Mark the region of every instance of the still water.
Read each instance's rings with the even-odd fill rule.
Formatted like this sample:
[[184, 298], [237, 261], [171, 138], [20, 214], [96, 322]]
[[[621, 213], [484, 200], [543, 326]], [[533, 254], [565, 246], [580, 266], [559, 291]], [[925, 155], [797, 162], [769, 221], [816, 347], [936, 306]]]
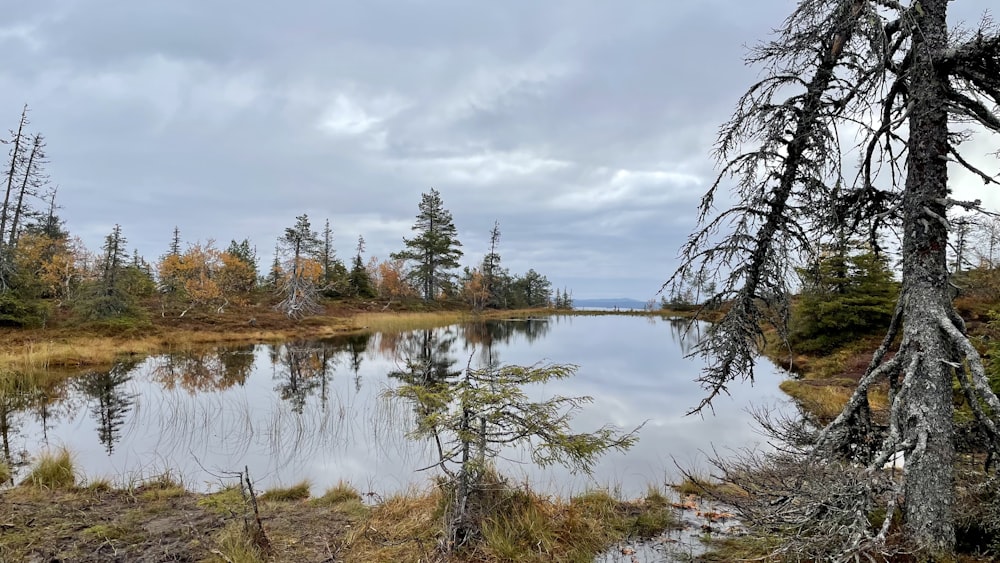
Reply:
[[698, 335], [698, 325], [687, 332], [685, 323], [649, 317], [603, 316], [595, 317], [561, 317], [469, 324], [397, 334], [373, 334], [318, 341], [226, 347], [119, 362], [110, 371], [86, 372], [18, 410], [4, 412], [5, 446], [11, 457], [62, 446], [69, 448], [81, 473], [90, 478], [104, 477], [126, 483], [168, 471], [191, 489], [210, 490], [232, 482], [232, 474], [247, 467], [260, 489], [308, 480], [317, 494], [341, 480], [382, 496], [416, 485], [425, 486], [434, 470], [417, 471], [434, 463], [430, 446], [406, 437], [415, 422], [413, 405], [384, 395], [400, 381], [389, 374], [406, 369], [406, 361], [424, 357], [452, 372], [483, 365], [490, 357], [505, 364], [568, 363], [580, 366], [575, 376], [529, 390], [532, 397], [591, 395], [572, 421], [574, 431], [591, 431], [609, 423], [627, 431], [641, 425], [638, 443], [626, 453], [610, 453], [596, 464], [592, 476], [574, 475], [559, 467], [541, 469], [524, 462], [523, 451], [507, 451], [497, 463], [502, 472], [551, 493], [570, 494], [591, 487], [609, 487], [629, 496], [641, 496], [649, 486], [676, 480], [676, 463], [687, 468], [707, 467], [704, 451], [742, 448], [762, 442], [746, 409], [752, 404], [787, 409], [778, 387], [779, 371], [764, 361], [758, 367], [756, 384], [733, 384], [730, 395], [717, 398], [714, 414], [684, 416], [701, 399], [703, 391], [694, 381], [701, 367], [698, 360], [684, 357]]

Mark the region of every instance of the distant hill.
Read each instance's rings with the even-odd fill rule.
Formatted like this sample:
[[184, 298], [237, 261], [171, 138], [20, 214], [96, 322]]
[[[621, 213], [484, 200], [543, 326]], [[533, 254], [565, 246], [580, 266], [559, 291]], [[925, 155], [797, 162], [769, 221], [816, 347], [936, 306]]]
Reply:
[[615, 308], [624, 309], [644, 309], [647, 302], [628, 298], [604, 298], [600, 299], [573, 299], [573, 308], [604, 308], [611, 309]]

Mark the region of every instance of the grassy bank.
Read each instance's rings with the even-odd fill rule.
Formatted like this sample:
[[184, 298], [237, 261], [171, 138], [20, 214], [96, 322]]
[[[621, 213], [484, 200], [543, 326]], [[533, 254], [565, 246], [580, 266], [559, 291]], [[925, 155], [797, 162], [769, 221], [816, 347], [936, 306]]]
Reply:
[[31, 373], [53, 370], [106, 366], [122, 355], [141, 357], [159, 353], [190, 350], [213, 345], [271, 343], [300, 338], [319, 339], [364, 332], [394, 332], [437, 327], [475, 320], [521, 318], [558, 314], [584, 316], [602, 315], [673, 316], [668, 312], [652, 312], [556, 311], [551, 309], [495, 310], [476, 312], [461, 309], [418, 311], [383, 311], [378, 308], [357, 306], [330, 306], [323, 314], [300, 320], [289, 319], [266, 307], [221, 314], [193, 313], [185, 318], [159, 318], [129, 327], [102, 325], [62, 326], [48, 329], [0, 329], [0, 371]]
[[356, 490], [343, 482], [317, 497], [310, 496], [308, 483], [254, 493], [240, 484], [209, 494], [192, 493], [167, 475], [139, 481], [117, 489], [104, 480], [86, 481], [75, 474], [69, 453], [60, 452], [40, 458], [22, 483], [0, 491], [0, 561], [65, 560], [88, 562], [115, 560], [172, 560], [252, 563], [270, 561], [363, 561], [377, 563], [431, 561], [457, 562], [544, 561], [591, 562], [597, 553], [626, 538], [650, 537], [676, 524], [674, 510], [658, 490], [651, 490], [643, 500], [623, 501], [603, 491], [592, 491], [565, 500], [539, 494], [521, 485], [500, 484], [491, 494], [493, 510], [485, 517], [482, 536], [447, 557], [440, 552], [444, 503], [437, 489], [411, 490], [369, 505]]

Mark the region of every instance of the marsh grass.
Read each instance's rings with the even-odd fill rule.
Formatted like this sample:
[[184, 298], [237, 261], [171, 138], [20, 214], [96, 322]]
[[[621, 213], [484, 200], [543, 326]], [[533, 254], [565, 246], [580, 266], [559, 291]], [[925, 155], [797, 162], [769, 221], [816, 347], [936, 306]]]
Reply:
[[112, 481], [107, 478], [98, 478], [94, 479], [88, 479], [84, 487], [87, 492], [94, 493], [103, 493], [111, 491], [114, 489]]
[[355, 329], [367, 332], [388, 332], [392, 333], [412, 330], [433, 328], [451, 325], [471, 320], [475, 318], [469, 311], [430, 311], [428, 312], [409, 312], [402, 314], [396, 312], [376, 313], [361, 313], [352, 318], [352, 324]]
[[[857, 383], [850, 379], [832, 379], [822, 381], [807, 379], [805, 380], [785, 380], [778, 386], [781, 390], [795, 400], [805, 410], [815, 416], [822, 425], [828, 423], [838, 416], [853, 393]], [[868, 397], [872, 410], [877, 413], [886, 411], [888, 407], [888, 392], [882, 387], [872, 387], [869, 391]]]
[[440, 492], [436, 488], [430, 492], [414, 490], [392, 496], [372, 508], [367, 517], [349, 533], [345, 543], [346, 551], [344, 559], [348, 561], [362, 561], [376, 563], [430, 561], [437, 552], [438, 540], [442, 536], [443, 500]]
[[289, 487], [279, 487], [268, 490], [260, 495], [260, 500], [265, 501], [286, 502], [304, 500], [309, 498], [311, 485], [309, 481], [305, 480]]
[[[603, 490], [589, 491], [566, 500], [536, 493], [523, 486], [507, 486], [490, 490], [485, 504], [490, 509], [481, 522], [482, 535], [459, 547], [450, 561], [589, 562], [611, 545], [627, 538], [651, 537], [679, 524], [674, 511], [662, 492], [652, 490], [644, 500], [624, 501]], [[414, 491], [392, 497], [370, 509], [369, 515], [347, 538], [345, 559], [381, 563], [437, 560], [443, 539], [444, 501], [441, 492], [435, 489], [429, 492]]]
[[266, 554], [254, 541], [246, 531], [242, 523], [236, 521], [228, 523], [224, 529], [216, 535], [215, 540], [216, 547], [210, 551], [216, 557], [210, 561], [220, 561], [228, 563], [262, 563], [267, 560]]
[[[5, 369], [25, 373], [49, 372], [60, 369], [69, 370], [76, 368], [109, 366], [122, 355], [143, 357], [161, 353], [191, 350], [217, 345], [279, 342], [294, 338], [321, 338], [356, 332], [398, 332], [444, 326], [474, 320], [501, 318], [520, 318], [558, 314], [552, 309], [516, 310], [493, 310], [476, 313], [460, 310], [398, 311], [335, 314], [312, 317], [301, 323], [273, 328], [253, 328], [244, 321], [215, 324], [210, 322], [188, 327], [150, 326], [132, 327], [128, 330], [88, 325], [69, 326], [53, 330], [44, 329], [9, 331], [0, 336], [0, 371]], [[625, 314], [663, 316], [663, 312], [625, 312], [559, 311], [560, 315]]]
[[10, 484], [13, 478], [13, 474], [12, 470], [8, 464], [4, 461], [0, 461], [0, 487], [5, 485]]
[[339, 481], [336, 485], [326, 490], [322, 496], [313, 500], [313, 503], [319, 505], [332, 505], [354, 501], [361, 502], [362, 497], [359, 491], [351, 485], [343, 481]]
[[[688, 474], [679, 482], [668, 486], [683, 497], [691, 496], [716, 500], [746, 496], [747, 492], [733, 484], [724, 482], [705, 476]], [[655, 502], [660, 502], [660, 497], [654, 496]], [[653, 488], [647, 495], [649, 501]]]
[[21, 484], [27, 486], [54, 489], [71, 489], [75, 486], [76, 478], [72, 457], [67, 449], [63, 448], [54, 452], [47, 452], [42, 454]]
[[122, 526], [107, 524], [98, 524], [84, 529], [82, 533], [87, 536], [90, 536], [103, 541], [114, 540], [119, 540], [123, 539], [129, 535], [129, 530]]
[[706, 494], [706, 492], [711, 491], [716, 484], [710, 478], [698, 475], [688, 475], [678, 483], [671, 484], [670, 487], [679, 494], [685, 496], [691, 495], [700, 497]]
[[207, 495], [197, 501], [197, 505], [207, 510], [220, 515], [230, 515], [244, 512], [246, 507], [246, 502], [240, 489], [238, 486], [229, 486], [218, 491]]

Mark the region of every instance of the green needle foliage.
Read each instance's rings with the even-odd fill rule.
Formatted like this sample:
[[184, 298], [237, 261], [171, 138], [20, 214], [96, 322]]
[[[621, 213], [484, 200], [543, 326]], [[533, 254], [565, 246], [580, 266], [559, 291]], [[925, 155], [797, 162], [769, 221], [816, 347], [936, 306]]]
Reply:
[[[422, 380], [417, 372], [404, 379], [407, 383], [389, 392], [390, 396], [406, 398], [417, 405], [418, 421], [410, 437], [433, 440], [439, 456], [437, 464], [443, 474], [441, 485], [446, 498], [445, 521], [449, 549], [454, 550], [482, 536], [482, 524], [490, 515], [490, 484], [497, 481], [491, 462], [506, 447], [526, 447], [534, 463], [545, 466], [557, 463], [576, 471], [589, 472], [597, 458], [609, 450], [624, 451], [636, 441], [636, 429], [626, 433], [608, 425], [590, 433], [574, 433], [570, 426], [573, 413], [592, 398], [556, 396], [542, 401], [531, 401], [523, 386], [568, 378], [576, 373], [576, 365], [537, 364], [530, 366], [489, 366], [478, 369], [468, 366], [462, 376], [455, 380]], [[410, 366], [410, 370], [420, 370], [418, 364]]]
[[804, 285], [799, 300], [793, 309], [790, 325], [789, 341], [796, 352], [811, 353], [826, 353], [864, 337], [884, 332], [891, 322], [899, 286], [894, 280], [884, 254], [879, 255], [868, 249], [851, 253], [847, 244], [826, 246], [820, 255], [806, 268], [798, 271]]
[[394, 259], [404, 260], [412, 264], [407, 276], [420, 290], [425, 301], [436, 299], [440, 292], [449, 288], [454, 277], [451, 271], [459, 266], [458, 260], [463, 256], [457, 236], [457, 231], [450, 212], [445, 207], [438, 191], [432, 188], [429, 193], [422, 194], [416, 221], [412, 228], [417, 234], [411, 239], [404, 238], [405, 250], [390, 255]]

